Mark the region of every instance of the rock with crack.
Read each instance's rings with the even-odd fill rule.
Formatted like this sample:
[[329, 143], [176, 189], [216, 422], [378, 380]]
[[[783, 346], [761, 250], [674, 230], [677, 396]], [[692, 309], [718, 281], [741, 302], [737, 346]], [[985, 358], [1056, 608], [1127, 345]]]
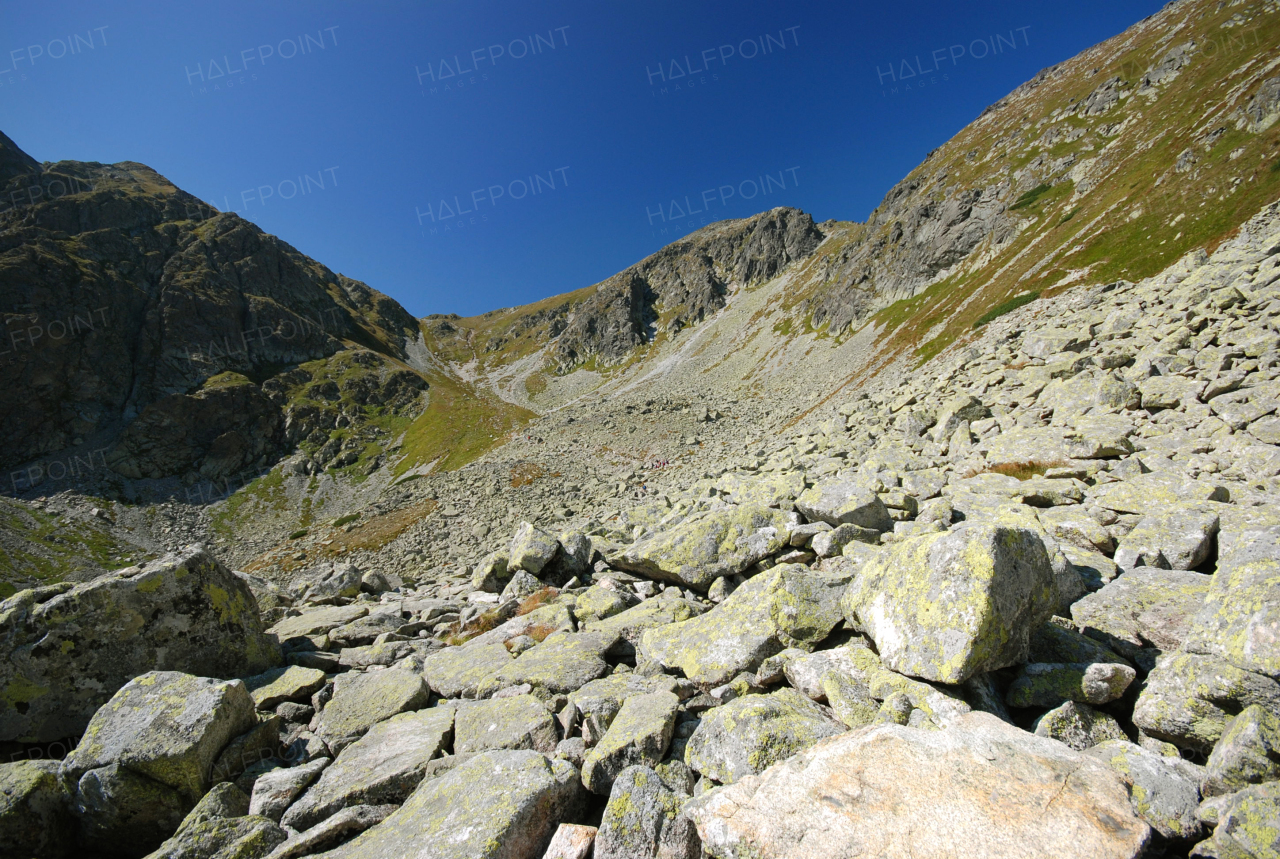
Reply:
[[789, 542], [792, 517], [779, 510], [758, 505], [747, 505], [699, 514], [610, 556], [608, 562], [614, 567], [661, 581], [672, 582], [704, 593], [719, 578], [740, 573], [759, 561], [777, 553]]
[[522, 522], [511, 541], [508, 551], [508, 570], [522, 570], [536, 577], [556, 554], [560, 547], [555, 537], [545, 532], [528, 522]]
[[1120, 542], [1114, 557], [1115, 563], [1122, 568], [1146, 567], [1177, 570], [1191, 570], [1197, 568], [1209, 558], [1219, 526], [1219, 518], [1216, 512], [1185, 509], [1145, 517]]
[[843, 480], [822, 482], [805, 491], [796, 501], [796, 509], [811, 521], [821, 521], [836, 527], [849, 524], [873, 531], [882, 532], [893, 530], [893, 523], [883, 502], [877, 494], [867, 487], [852, 481]]
[[292, 665], [246, 678], [244, 681], [258, 710], [273, 710], [284, 702], [307, 702], [327, 681], [325, 673], [318, 669]]
[[747, 776], [762, 772], [773, 764], [791, 757], [825, 738], [846, 732], [846, 726], [832, 717], [829, 711], [792, 689], [784, 688], [768, 695], [749, 695], [707, 712], [690, 739], [686, 751], [686, 763], [701, 775], [721, 784], [733, 783]]
[[[430, 855], [436, 859], [540, 859], [560, 823], [577, 820], [582, 813], [585, 793], [576, 768], [563, 760], [551, 760], [532, 750], [486, 752], [465, 761], [443, 776], [423, 782], [402, 806], [378, 825], [325, 855], [325, 859], [384, 859], [388, 857]], [[430, 854], [422, 853], [430, 845]]]
[[526, 684], [549, 695], [567, 694], [581, 687], [590, 681], [608, 674], [610, 668], [604, 657], [617, 642], [617, 636], [598, 632], [558, 632], [529, 649], [478, 686], [477, 697], [486, 698], [503, 689]]
[[1160, 653], [1176, 650], [1186, 636], [1192, 619], [1202, 607], [1213, 577], [1195, 572], [1137, 568], [1124, 573], [1098, 591], [1079, 600], [1071, 608], [1072, 619], [1081, 631], [1119, 653], [1127, 659], [1149, 670]]
[[1257, 704], [1248, 707], [1232, 720], [1215, 746], [1206, 763], [1202, 787], [1205, 797], [1224, 795], [1254, 784], [1280, 780], [1280, 715]]
[[415, 790], [423, 778], [429, 762], [451, 745], [454, 725], [454, 707], [438, 706], [429, 709], [400, 714], [375, 725], [358, 740], [346, 747], [309, 788], [290, 806], [281, 819], [284, 825], [295, 830], [306, 830], [345, 808], [360, 805], [374, 806], [401, 803]]
[[306, 763], [292, 767], [281, 767], [262, 774], [254, 781], [250, 796], [249, 813], [279, 821], [284, 813], [333, 760], [326, 757], [320, 757]]
[[423, 674], [430, 688], [443, 698], [474, 698], [478, 687], [484, 684], [512, 662], [512, 656], [502, 643], [475, 644], [446, 648], [424, 659]]
[[863, 729], [831, 738], [761, 773], [693, 799], [684, 812], [695, 822], [705, 851], [715, 858], [756, 855], [795, 859], [823, 859], [847, 856], [851, 844], [865, 855], [949, 856], [959, 849], [966, 855], [997, 859], [1055, 855], [1131, 859], [1141, 856], [1150, 839], [1150, 827], [1133, 813], [1124, 783], [1109, 768], [1058, 743], [1032, 736], [984, 712], [960, 717], [948, 731], [925, 731], [893, 725]]
[[948, 532], [907, 539], [863, 568], [840, 602], [847, 620], [869, 635], [887, 668], [907, 675], [955, 685], [972, 676], [1026, 661], [1031, 632], [1051, 616], [1058, 601], [1056, 582], [1042, 533], [1019, 522], [963, 524]]
[[687, 797], [671, 790], [653, 769], [638, 764], [623, 770], [614, 781], [596, 838], [594, 857], [600, 859], [696, 859], [701, 855], [701, 846], [694, 825], [680, 813]]
[[1253, 705], [1258, 705], [1273, 711], [1280, 710], [1280, 684], [1268, 677], [1244, 670], [1216, 657], [1179, 651], [1161, 659], [1149, 675], [1133, 711], [1133, 722], [1149, 735], [1187, 749], [1209, 751], [1222, 736], [1234, 715]]
[[839, 597], [847, 579], [842, 576], [819, 574], [799, 565], [780, 565], [752, 578], [711, 611], [690, 620], [648, 630], [642, 634], [639, 652], [641, 658], [681, 672], [691, 681], [709, 687], [722, 685], [743, 671], [755, 671], [765, 659], [796, 643], [811, 646], [826, 637], [840, 620]]
[[1125, 740], [1115, 739], [1105, 741], [1087, 750], [1086, 754], [1104, 762], [1123, 778], [1128, 788], [1134, 812], [1145, 821], [1166, 841], [1189, 843], [1201, 837], [1204, 827], [1196, 815], [1200, 801], [1199, 768], [1177, 757], [1164, 757]]
[[1277, 846], [1280, 842], [1280, 780], [1246, 788], [1229, 795], [1216, 804], [1217, 821], [1212, 836], [1194, 847], [1190, 855], [1202, 859], [1269, 859], [1277, 854]]
[[75, 586], [69, 583], [21, 592], [0, 604], [0, 639], [6, 642], [6, 658], [0, 662], [0, 741], [47, 742], [81, 734], [97, 710], [130, 680], [147, 671], [164, 669], [219, 679], [253, 675], [280, 664], [279, 645], [265, 634], [255, 599], [247, 586], [201, 547], [195, 546]]
[[670, 743], [680, 702], [678, 696], [667, 690], [626, 697], [601, 740], [587, 753], [582, 770], [583, 784], [591, 791], [598, 794], [608, 794], [616, 777], [626, 768], [633, 765], [657, 766], [665, 756]]

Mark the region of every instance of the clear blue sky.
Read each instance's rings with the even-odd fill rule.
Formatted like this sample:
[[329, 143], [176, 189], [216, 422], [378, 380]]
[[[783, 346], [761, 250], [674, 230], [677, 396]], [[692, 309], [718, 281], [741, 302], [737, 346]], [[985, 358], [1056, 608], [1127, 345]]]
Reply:
[[1069, 0], [885, 3], [638, 0], [441, 0], [369, 3], [233, 1], [213, 4], [1, 0], [0, 5], [0, 127], [37, 160], [140, 161], [221, 209], [234, 210], [329, 266], [395, 297], [414, 314], [455, 311], [465, 315], [536, 300], [597, 282], [705, 223], [791, 204], [824, 219], [864, 219], [896, 181], [990, 104], [1038, 71], [1112, 35], [1161, 7], [1159, 0]]

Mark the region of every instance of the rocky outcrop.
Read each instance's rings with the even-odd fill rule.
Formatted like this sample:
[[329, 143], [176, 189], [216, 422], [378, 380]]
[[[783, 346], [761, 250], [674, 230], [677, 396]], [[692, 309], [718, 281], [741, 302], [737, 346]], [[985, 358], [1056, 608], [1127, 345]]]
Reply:
[[280, 653], [274, 639], [264, 633], [256, 602], [249, 588], [201, 547], [194, 547], [137, 567], [128, 568], [84, 584], [23, 591], [0, 605], [0, 638], [9, 650], [0, 668], [0, 739], [42, 742], [80, 735], [98, 708], [130, 680], [150, 670], [180, 671], [196, 675], [228, 678], [256, 674], [279, 663]]

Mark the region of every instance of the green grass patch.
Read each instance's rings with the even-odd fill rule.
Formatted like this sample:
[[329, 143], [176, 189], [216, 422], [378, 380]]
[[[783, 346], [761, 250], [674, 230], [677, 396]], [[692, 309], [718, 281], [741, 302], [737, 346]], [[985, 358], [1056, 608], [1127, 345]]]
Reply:
[[999, 304], [985, 313], [973, 323], [973, 328], [979, 328], [997, 318], [1040, 298], [1040, 291], [1035, 291], [1022, 294]]
[[357, 520], [361, 517], [359, 513], [351, 513], [338, 517], [332, 524], [332, 528], [340, 528]]
[[295, 531], [290, 534], [289, 537], [290, 540], [298, 540], [308, 535], [308, 529], [304, 528]]
[[1052, 185], [1042, 183], [1019, 197], [1017, 201], [1010, 206], [1010, 210], [1018, 210], [1027, 208], [1034, 204], [1045, 194], [1052, 190]]

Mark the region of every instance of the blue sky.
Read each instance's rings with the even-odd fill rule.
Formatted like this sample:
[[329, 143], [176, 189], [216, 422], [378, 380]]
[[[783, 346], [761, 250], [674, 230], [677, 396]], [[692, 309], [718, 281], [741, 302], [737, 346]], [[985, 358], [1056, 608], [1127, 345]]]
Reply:
[[0, 3], [0, 128], [38, 160], [139, 161], [220, 209], [235, 211], [334, 269], [392, 295], [414, 313], [456, 312], [466, 315], [528, 302], [598, 282], [705, 223], [791, 204], [824, 219], [863, 220], [892, 185], [987, 106], [1041, 69], [1111, 36], [1164, 5], [1156, 0], [1071, 0], [886, 3], [762, 2], [435, 0], [414, 3], [228, 2], [217, 4], [4, 1]]

